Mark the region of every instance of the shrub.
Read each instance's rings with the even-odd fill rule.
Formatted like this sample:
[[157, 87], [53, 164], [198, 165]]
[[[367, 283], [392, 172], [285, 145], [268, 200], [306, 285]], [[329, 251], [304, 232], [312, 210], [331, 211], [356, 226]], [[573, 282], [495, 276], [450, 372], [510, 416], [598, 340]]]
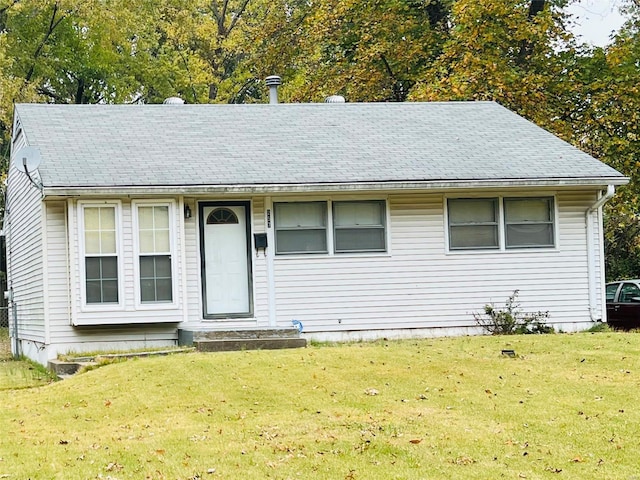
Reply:
[[516, 301], [520, 290], [516, 289], [508, 298], [503, 309], [497, 309], [493, 303], [486, 304], [482, 313], [473, 312], [473, 316], [477, 324], [482, 327], [485, 331], [493, 335], [530, 334], [554, 333], [553, 327], [546, 325], [546, 321], [549, 317], [549, 312], [524, 313], [520, 308], [520, 304]]

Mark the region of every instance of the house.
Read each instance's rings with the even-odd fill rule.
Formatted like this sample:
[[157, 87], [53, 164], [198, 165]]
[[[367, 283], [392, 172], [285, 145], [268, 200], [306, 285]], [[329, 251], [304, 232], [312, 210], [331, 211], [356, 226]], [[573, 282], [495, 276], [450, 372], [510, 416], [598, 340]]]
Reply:
[[290, 328], [298, 325], [306, 339], [343, 340], [478, 333], [473, 314], [490, 301], [500, 305], [517, 288], [524, 311], [550, 311], [549, 323], [565, 330], [579, 330], [605, 318], [601, 206], [628, 178], [492, 101], [446, 103], [223, 105], [15, 105], [12, 164], [8, 177], [4, 229], [7, 239], [9, 291], [15, 310], [15, 342], [21, 353], [43, 363], [63, 352], [175, 345], [188, 332]]

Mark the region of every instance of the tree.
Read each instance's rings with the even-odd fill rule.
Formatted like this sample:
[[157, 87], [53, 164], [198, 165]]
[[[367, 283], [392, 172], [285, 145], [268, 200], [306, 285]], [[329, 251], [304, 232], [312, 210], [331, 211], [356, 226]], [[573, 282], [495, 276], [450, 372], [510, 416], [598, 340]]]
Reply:
[[561, 42], [568, 42], [571, 38], [565, 31], [564, 26], [566, 19], [562, 9], [567, 1], [526, 1], [490, 0], [479, 2], [468, 0], [458, 0], [453, 6], [451, 35], [444, 44], [442, 53], [433, 64], [426, 69], [422, 80], [411, 92], [410, 98], [414, 100], [494, 100], [545, 127], [556, 114], [551, 114], [557, 107], [553, 96], [566, 73], [563, 53], [555, 48]]
[[607, 204], [605, 212], [605, 235], [607, 274], [608, 279], [640, 277], [640, 63], [640, 4], [628, 5], [627, 13], [629, 20], [606, 49], [596, 49], [580, 59], [581, 71], [580, 80], [582, 94], [579, 102], [580, 122], [573, 122], [573, 141], [583, 149], [630, 177], [630, 185], [620, 188], [615, 198]]
[[295, 50], [291, 68], [287, 71], [289, 80], [283, 89], [293, 101], [321, 101], [330, 94], [341, 94], [351, 101], [406, 101], [411, 89], [421, 77], [422, 69], [437, 58], [448, 31], [448, 13], [452, 2], [448, 0], [416, 1], [408, 0], [377, 0], [366, 2], [351, 0], [319, 0], [306, 10], [294, 46]]

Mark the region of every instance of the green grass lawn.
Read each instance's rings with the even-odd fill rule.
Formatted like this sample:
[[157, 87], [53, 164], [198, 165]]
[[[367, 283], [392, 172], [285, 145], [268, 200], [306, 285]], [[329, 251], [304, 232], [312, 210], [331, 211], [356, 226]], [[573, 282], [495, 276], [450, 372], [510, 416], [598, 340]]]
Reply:
[[[53, 381], [53, 376], [43, 368], [30, 362], [21, 360], [17, 361], [12, 358], [10, 340], [7, 328], [0, 328], [0, 391], [5, 390], [15, 390], [23, 388], [30, 388], [47, 384]], [[2, 463], [0, 461], [0, 468]]]
[[[640, 333], [584, 333], [534, 336], [475, 337], [353, 344], [280, 351], [253, 351], [207, 354], [195, 353], [140, 359], [109, 365], [39, 388], [0, 391], [0, 478], [19, 479], [386, 479], [640, 479]], [[501, 349], [514, 349], [516, 358], [501, 355]]]

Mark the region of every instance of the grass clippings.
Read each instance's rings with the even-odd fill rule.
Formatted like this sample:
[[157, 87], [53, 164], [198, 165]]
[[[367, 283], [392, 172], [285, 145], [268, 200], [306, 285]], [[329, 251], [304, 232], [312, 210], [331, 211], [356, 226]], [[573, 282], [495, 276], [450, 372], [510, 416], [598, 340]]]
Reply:
[[[502, 478], [625, 479], [637, 476], [640, 414], [636, 400], [640, 379], [640, 334], [600, 333], [590, 334], [502, 337], [476, 337], [318, 346], [295, 350], [230, 352], [145, 358], [111, 365], [42, 388], [0, 392], [0, 478], [93, 479], [312, 479], [498, 479]], [[500, 354], [506, 349], [515, 351], [514, 358]]]

